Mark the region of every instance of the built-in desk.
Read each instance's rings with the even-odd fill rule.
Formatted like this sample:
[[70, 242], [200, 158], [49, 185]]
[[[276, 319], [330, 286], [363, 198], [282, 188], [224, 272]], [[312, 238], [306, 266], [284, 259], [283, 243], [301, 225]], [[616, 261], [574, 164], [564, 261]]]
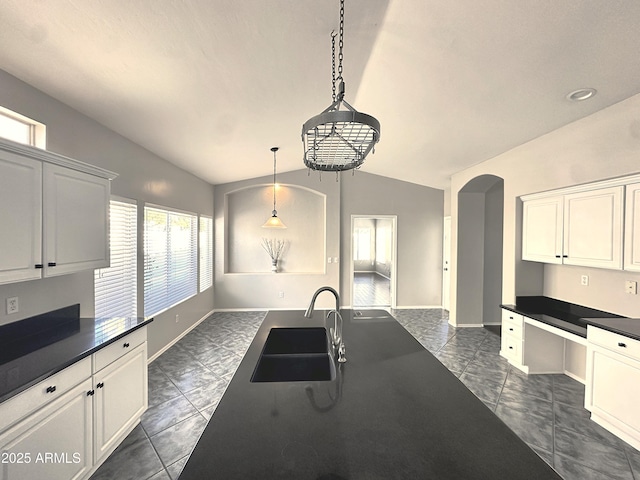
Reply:
[[509, 360], [512, 365], [528, 374], [559, 373], [568, 375], [584, 384], [586, 380], [587, 334], [587, 326], [590, 318], [622, 318], [614, 314], [542, 296], [528, 296], [526, 297], [517, 297], [515, 305], [502, 305], [502, 336], [501, 355]]

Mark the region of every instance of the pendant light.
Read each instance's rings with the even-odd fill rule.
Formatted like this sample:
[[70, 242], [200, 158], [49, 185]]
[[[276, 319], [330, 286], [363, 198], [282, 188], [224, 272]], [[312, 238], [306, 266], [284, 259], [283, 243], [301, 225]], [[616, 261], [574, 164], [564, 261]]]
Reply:
[[[313, 117], [303, 124], [302, 131], [302, 137], [304, 152], [304, 164], [310, 169], [321, 171], [340, 171], [354, 169], [361, 166], [369, 152], [373, 150], [380, 137], [380, 123], [374, 117], [357, 111], [344, 100], [345, 87], [342, 75], [344, 19], [344, 0], [340, 0], [340, 16], [338, 70], [338, 78], [335, 74], [335, 34], [332, 32], [332, 57], [333, 103], [321, 113]], [[338, 93], [336, 93], [336, 82], [338, 82]]]
[[271, 150], [273, 152], [274, 160], [273, 186], [273, 207], [272, 216], [261, 226], [264, 228], [278, 228], [282, 229], [287, 228], [281, 220], [277, 215], [276, 204], [276, 153], [279, 148], [277, 147], [272, 147]]

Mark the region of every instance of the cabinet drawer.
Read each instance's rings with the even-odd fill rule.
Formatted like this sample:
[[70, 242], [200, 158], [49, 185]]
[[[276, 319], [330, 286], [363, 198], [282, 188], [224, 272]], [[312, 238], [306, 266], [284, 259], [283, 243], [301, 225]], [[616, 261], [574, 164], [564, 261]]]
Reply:
[[509, 359], [520, 364], [522, 360], [522, 342], [521, 338], [510, 335], [503, 335], [501, 343], [502, 354]]
[[601, 346], [615, 352], [640, 361], [640, 341], [633, 339], [629, 337], [612, 332], [589, 325], [587, 328], [587, 336], [588, 342]]
[[118, 340], [100, 350], [93, 355], [93, 373], [97, 372], [108, 365], [146, 341], [146, 326], [145, 326]]
[[63, 395], [66, 392], [83, 381], [91, 377], [91, 357], [86, 358], [55, 374], [25, 391], [0, 404], [0, 431], [1, 431], [38, 409]]
[[522, 338], [523, 328], [523, 316], [507, 310], [502, 310], [502, 333]]

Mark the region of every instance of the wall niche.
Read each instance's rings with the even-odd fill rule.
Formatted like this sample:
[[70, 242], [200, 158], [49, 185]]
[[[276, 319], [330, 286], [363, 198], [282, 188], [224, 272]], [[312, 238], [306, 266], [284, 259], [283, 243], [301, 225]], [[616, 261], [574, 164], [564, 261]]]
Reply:
[[288, 228], [278, 229], [261, 228], [265, 221], [270, 217], [273, 206], [273, 185], [252, 185], [225, 194], [225, 249], [226, 253], [225, 274], [271, 274], [271, 259], [262, 246], [262, 238], [283, 240], [287, 243], [278, 266], [278, 274], [325, 273], [326, 217], [326, 195], [317, 191], [296, 185], [278, 184], [276, 192], [278, 216]]

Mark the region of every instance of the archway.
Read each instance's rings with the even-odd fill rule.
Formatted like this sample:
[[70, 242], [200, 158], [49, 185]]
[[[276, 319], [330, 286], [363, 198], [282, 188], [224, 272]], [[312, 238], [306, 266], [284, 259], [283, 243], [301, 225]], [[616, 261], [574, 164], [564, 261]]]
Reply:
[[487, 325], [500, 323], [500, 309], [502, 286], [503, 226], [504, 196], [504, 182], [502, 178], [492, 175], [483, 175], [470, 180], [458, 193], [458, 209], [457, 228], [458, 232], [457, 251], [457, 288], [456, 311], [457, 325]]

